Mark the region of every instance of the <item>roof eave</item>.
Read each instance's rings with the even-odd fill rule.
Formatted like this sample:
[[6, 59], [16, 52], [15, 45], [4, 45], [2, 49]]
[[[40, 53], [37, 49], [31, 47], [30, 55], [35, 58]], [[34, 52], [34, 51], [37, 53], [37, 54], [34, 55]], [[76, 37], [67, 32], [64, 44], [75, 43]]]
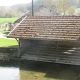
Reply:
[[36, 40], [46, 40], [59, 41], [72, 41], [77, 42], [75, 41], [80, 41], [79, 39], [75, 40], [68, 40], [60, 39], [56, 39], [44, 38], [32, 38], [20, 37], [14, 36], [16, 37], [11, 36], [7, 36], [7, 38], [16, 38], [23, 39]]

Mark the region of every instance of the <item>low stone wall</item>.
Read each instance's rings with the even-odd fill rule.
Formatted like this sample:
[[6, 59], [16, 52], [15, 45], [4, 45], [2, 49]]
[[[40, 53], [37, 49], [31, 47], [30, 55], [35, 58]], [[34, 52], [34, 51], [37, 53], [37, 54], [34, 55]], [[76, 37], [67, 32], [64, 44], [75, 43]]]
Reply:
[[0, 47], [0, 60], [7, 60], [17, 58], [19, 56], [18, 53], [18, 48], [5, 47]]

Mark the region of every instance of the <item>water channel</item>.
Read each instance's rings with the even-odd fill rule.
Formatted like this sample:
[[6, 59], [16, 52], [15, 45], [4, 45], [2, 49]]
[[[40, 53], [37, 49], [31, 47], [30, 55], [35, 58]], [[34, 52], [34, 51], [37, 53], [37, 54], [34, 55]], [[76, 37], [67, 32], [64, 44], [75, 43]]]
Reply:
[[20, 62], [14, 61], [0, 61], [0, 80], [80, 80], [80, 66], [75, 66], [67, 65], [59, 64], [49, 63], [39, 62], [25, 61]]

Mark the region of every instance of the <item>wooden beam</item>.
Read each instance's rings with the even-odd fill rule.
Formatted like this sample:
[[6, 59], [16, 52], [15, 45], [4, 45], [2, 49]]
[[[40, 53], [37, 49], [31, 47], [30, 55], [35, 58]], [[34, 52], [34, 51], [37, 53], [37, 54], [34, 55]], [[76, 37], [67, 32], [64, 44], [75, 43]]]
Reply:
[[56, 52], [57, 54], [56, 58], [56, 62], [59, 61], [59, 57], [58, 50], [58, 41], [56, 41]]
[[18, 57], [20, 57], [20, 52], [21, 54], [20, 47], [20, 39], [15, 38], [18, 43], [19, 47], [18, 45]]
[[34, 16], [34, 9], [33, 0], [32, 1], [32, 16]]

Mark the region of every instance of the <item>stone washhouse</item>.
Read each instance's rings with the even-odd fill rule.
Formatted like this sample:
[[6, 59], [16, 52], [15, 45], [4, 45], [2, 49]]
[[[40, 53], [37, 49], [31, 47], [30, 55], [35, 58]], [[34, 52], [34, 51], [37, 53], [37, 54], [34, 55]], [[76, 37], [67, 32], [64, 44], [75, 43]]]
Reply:
[[10, 38], [20, 39], [19, 40], [19, 46], [20, 54], [20, 58], [24, 60], [32, 60], [36, 61], [51, 62], [65, 64], [80, 65], [80, 16], [60, 16], [56, 11], [54, 14], [54, 10], [51, 9], [43, 5], [40, 6], [34, 9], [34, 16], [31, 15], [32, 11], [30, 11], [16, 21], [17, 22], [14, 22], [19, 24], [11, 31], [7, 37]]
[[50, 62], [66, 64], [79, 65], [80, 65], [80, 16], [28, 16], [30, 17], [25, 17], [20, 23], [20, 24], [13, 29], [8, 36], [10, 38], [19, 38], [19, 46], [21, 55], [21, 59], [28, 60], [42, 61], [46, 62]]

